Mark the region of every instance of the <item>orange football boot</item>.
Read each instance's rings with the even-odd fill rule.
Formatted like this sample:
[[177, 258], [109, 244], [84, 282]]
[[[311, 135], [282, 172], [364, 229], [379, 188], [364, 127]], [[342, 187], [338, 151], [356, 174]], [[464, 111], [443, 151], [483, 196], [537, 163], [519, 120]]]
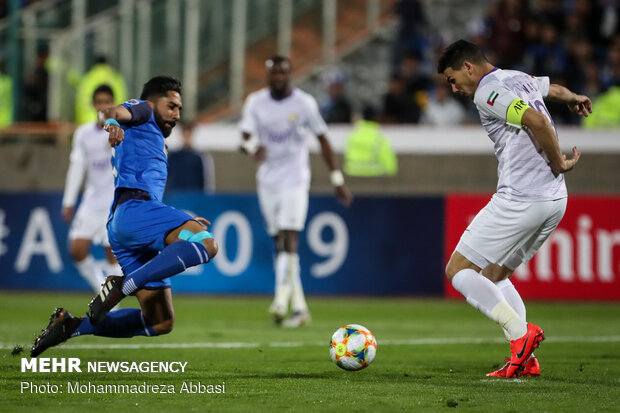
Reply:
[[506, 378], [518, 377], [525, 366], [525, 362], [544, 339], [544, 331], [539, 327], [528, 322], [526, 334], [518, 339], [510, 341], [511, 351], [511, 356], [508, 367], [506, 371]]
[[[527, 361], [522, 371], [518, 375], [518, 377], [528, 376], [531, 377], [540, 376], [540, 365], [537, 358], [535, 356], [531, 356]], [[506, 378], [506, 372], [510, 363], [510, 359], [508, 358], [503, 359], [506, 363], [503, 367], [495, 371], [486, 374], [486, 376], [491, 377], [497, 377]]]

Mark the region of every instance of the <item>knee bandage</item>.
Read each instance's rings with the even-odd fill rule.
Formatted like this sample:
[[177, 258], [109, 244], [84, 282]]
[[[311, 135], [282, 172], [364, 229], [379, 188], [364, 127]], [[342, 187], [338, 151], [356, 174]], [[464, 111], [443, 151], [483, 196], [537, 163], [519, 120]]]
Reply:
[[213, 238], [213, 235], [208, 231], [201, 231], [197, 233], [193, 233], [193, 232], [183, 228], [179, 235], [179, 239], [191, 242], [201, 243], [203, 239]]

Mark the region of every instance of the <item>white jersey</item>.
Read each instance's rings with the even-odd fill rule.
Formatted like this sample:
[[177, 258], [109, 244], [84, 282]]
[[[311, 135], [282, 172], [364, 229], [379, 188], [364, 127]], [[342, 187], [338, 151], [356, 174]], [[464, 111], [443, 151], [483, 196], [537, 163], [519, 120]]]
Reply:
[[108, 211], [114, 197], [114, 181], [111, 162], [112, 149], [108, 143], [108, 134], [94, 122], [79, 126], [74, 134], [72, 151], [70, 157], [70, 164], [63, 199], [63, 206], [74, 206], [85, 172], [87, 177], [80, 208], [87, 208], [93, 211]]
[[242, 131], [258, 137], [260, 145], [266, 146], [266, 160], [260, 164], [257, 173], [257, 183], [260, 188], [268, 190], [278, 190], [296, 187], [309, 187], [310, 179], [309, 153], [307, 139], [310, 132], [316, 135], [327, 133], [327, 127], [319, 112], [318, 104], [312, 96], [301, 90], [294, 88], [289, 96], [280, 100], [273, 99], [267, 87], [249, 95], [244, 105], [242, 117], [239, 126]]
[[542, 99], [547, 96], [549, 89], [549, 77], [534, 77], [520, 71], [496, 69], [481, 78], [473, 99], [479, 112], [482, 124], [493, 143], [495, 154], [499, 162], [497, 194], [504, 199], [527, 202], [556, 200], [567, 197], [567, 193], [563, 173], [555, 177], [551, 170], [547, 156], [536, 141], [519, 125], [507, 123], [507, 110], [514, 100], [520, 98], [532, 108], [544, 114], [552, 124], [554, 124]]

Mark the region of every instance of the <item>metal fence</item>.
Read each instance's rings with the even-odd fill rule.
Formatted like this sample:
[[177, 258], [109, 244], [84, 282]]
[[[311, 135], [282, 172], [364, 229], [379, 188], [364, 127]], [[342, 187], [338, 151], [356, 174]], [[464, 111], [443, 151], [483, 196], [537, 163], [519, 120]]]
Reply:
[[[18, 11], [17, 0], [11, 0], [12, 9], [9, 17], [0, 23], [0, 43], [8, 45], [5, 57], [7, 70], [13, 81], [15, 106], [19, 107], [19, 86], [34, 69], [38, 51], [45, 49], [49, 50], [47, 69], [49, 75], [48, 120], [73, 121], [75, 88], [81, 76], [88, 71], [96, 56], [105, 56], [110, 64], [118, 69], [126, 81], [129, 94], [135, 96], [149, 77], [165, 73], [180, 78], [184, 85], [184, 116], [189, 119], [195, 118], [199, 111], [206, 111], [216, 102], [224, 102], [235, 108], [240, 107], [245, 91], [246, 49], [261, 42], [273, 42], [272, 49], [287, 56], [291, 52], [293, 24], [310, 12], [319, 17], [310, 28], [321, 39], [322, 45], [316, 53], [319, 58], [328, 61], [335, 57], [338, 0], [109, 0], [104, 2], [95, 0], [44, 0]], [[380, 10], [387, 2], [379, 0], [365, 0], [369, 27], [376, 23]]]

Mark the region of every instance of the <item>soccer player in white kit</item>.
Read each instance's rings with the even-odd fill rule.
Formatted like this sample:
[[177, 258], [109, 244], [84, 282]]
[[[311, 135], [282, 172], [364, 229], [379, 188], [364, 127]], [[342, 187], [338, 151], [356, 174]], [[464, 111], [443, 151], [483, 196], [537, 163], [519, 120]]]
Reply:
[[[301, 90], [290, 86], [291, 63], [287, 57], [275, 56], [266, 61], [268, 88], [264, 88], [249, 95], [244, 104], [240, 126], [243, 140], [241, 149], [253, 157], [259, 165], [256, 176], [259, 202], [269, 234], [274, 238], [277, 255], [275, 261], [275, 298], [269, 310], [277, 324], [286, 327], [297, 327], [310, 321], [310, 314], [304, 296], [300, 275], [298, 248], [299, 231], [303, 231], [307, 214], [310, 180], [309, 152], [306, 138], [311, 133], [316, 135], [320, 143], [322, 155], [331, 173], [331, 182], [341, 203], [348, 207], [352, 202], [352, 195], [345, 186], [342, 172], [338, 169], [334, 154], [326, 136], [327, 127], [319, 112], [318, 105], [313, 97]], [[292, 312], [289, 318], [283, 321], [288, 311], [289, 300]]]
[[[62, 203], [62, 216], [64, 221], [71, 224], [69, 235], [70, 244], [69, 249], [79, 273], [89, 284], [94, 291], [98, 292], [107, 274], [118, 274], [122, 273], [108, 242], [106, 224], [114, 194], [114, 181], [111, 162], [112, 149], [108, 143], [108, 134], [97, 121], [79, 126], [74, 134], [73, 143]], [[107, 85], [101, 85], [93, 92], [93, 106], [98, 111], [114, 106], [113, 90]], [[91, 244], [103, 245], [106, 257], [107, 266], [103, 268], [90, 253]], [[80, 205], [74, 217], [74, 209], [85, 174], [86, 182]]]
[[544, 330], [533, 324], [527, 323], [525, 305], [509, 278], [518, 266], [529, 261], [559, 223], [564, 214], [567, 202], [567, 193], [563, 174], [571, 170], [579, 160], [580, 154], [574, 146], [571, 159], [561, 153], [556, 132], [543, 99], [566, 103], [570, 110], [584, 116], [592, 111], [589, 97], [575, 94], [562, 86], [550, 83], [548, 77], [535, 77], [519, 71], [498, 69], [489, 63], [480, 49], [467, 41], [459, 40], [448, 47], [441, 56], [438, 65], [438, 72], [446, 77], [454, 92], [472, 96], [479, 112], [482, 124], [493, 144], [499, 162], [497, 191], [464, 232], [446, 267], [446, 275], [456, 289], [466, 297], [468, 303], [502, 326], [510, 343], [511, 357], [504, 367], [486, 375], [507, 378], [540, 374], [539, 363], [532, 353], [544, 338]]

